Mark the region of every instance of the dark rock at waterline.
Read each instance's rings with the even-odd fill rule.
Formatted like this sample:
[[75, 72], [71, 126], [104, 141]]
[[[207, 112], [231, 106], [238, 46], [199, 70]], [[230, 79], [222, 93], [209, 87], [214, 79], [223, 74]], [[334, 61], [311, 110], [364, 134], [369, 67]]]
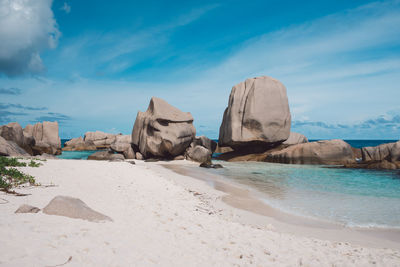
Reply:
[[143, 161], [146, 162], [157, 162], [160, 160], [156, 158], [149, 158]]
[[202, 163], [203, 162], [207, 162], [211, 161], [212, 152], [206, 148], [200, 145], [197, 145], [193, 147], [189, 147], [186, 151], [186, 158], [190, 160]]
[[199, 167], [208, 168], [213, 168], [215, 169], [222, 168], [224, 167], [220, 164], [213, 164], [210, 162], [204, 162], [200, 164]]
[[371, 161], [361, 162], [357, 163], [349, 164], [344, 165], [345, 168], [364, 169], [387, 170], [393, 170], [400, 169], [400, 161], [396, 161], [392, 162], [387, 160], [377, 161], [378, 160], [373, 160]]
[[286, 145], [280, 144], [282, 145], [265, 150], [257, 151], [256, 149], [252, 149], [236, 150], [237, 151], [232, 150], [228, 152], [219, 155], [214, 158], [216, 159], [230, 162], [251, 161], [255, 161], [264, 162], [269, 154], [275, 151], [279, 151], [283, 149], [289, 147]]

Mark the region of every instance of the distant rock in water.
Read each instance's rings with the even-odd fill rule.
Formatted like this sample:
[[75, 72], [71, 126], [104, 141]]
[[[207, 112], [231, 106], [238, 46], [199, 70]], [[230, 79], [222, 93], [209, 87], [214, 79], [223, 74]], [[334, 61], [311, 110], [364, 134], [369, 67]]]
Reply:
[[64, 146], [62, 150], [65, 151], [79, 151], [92, 150], [96, 150], [97, 148], [93, 141], [90, 140], [86, 141], [81, 137], [77, 137], [79, 138], [74, 138], [66, 142], [65, 142]]
[[66, 196], [57, 196], [52, 199], [48, 205], [43, 209], [43, 213], [50, 215], [54, 215], [63, 216], [71, 218], [80, 219], [86, 220], [94, 222], [105, 221], [112, 221], [111, 218], [96, 211], [87, 206], [83, 201], [79, 199]]
[[285, 86], [279, 81], [270, 77], [264, 76], [263, 77], [251, 78], [234, 86], [229, 97], [229, 103], [224, 113], [223, 121], [220, 127], [219, 142], [219, 146], [227, 146], [237, 150], [244, 148], [252, 150], [249, 147], [258, 148], [263, 147], [267, 148], [283, 142], [289, 138], [291, 123], [291, 116], [289, 108], [287, 95]]
[[194, 139], [196, 130], [193, 125], [193, 116], [188, 112], [184, 112], [172, 106], [165, 101], [159, 98], [153, 97], [151, 100], [146, 112], [138, 112], [132, 132], [132, 142], [135, 148], [146, 158], [154, 157], [163, 158], [173, 158], [184, 153], [186, 149]]
[[116, 136], [120, 135], [122, 134], [117, 134], [105, 133], [100, 131], [96, 131], [94, 132], [86, 132], [84, 137], [84, 141], [87, 142], [93, 142], [97, 149], [103, 149], [110, 148], [111, 144], [116, 141]]
[[304, 143], [308, 143], [309, 142], [307, 138], [302, 134], [294, 132], [290, 132], [289, 138], [285, 141], [282, 143], [285, 145], [292, 145]]
[[362, 160], [365, 161], [375, 161], [388, 160], [399, 161], [400, 159], [400, 141], [399, 141], [395, 143], [390, 143], [384, 144], [374, 147], [363, 147], [361, 150], [362, 156]]
[[37, 123], [34, 125], [27, 125], [23, 131], [24, 135], [28, 137], [32, 136], [35, 140], [35, 144], [32, 148], [35, 155], [39, 155], [45, 153], [50, 154], [57, 155], [61, 154], [61, 140], [59, 136], [59, 127], [58, 122], [51, 122], [45, 121], [42, 123]]
[[355, 162], [355, 158], [351, 146], [342, 140], [325, 140], [321, 141], [293, 145], [279, 151], [272, 152], [266, 157], [266, 161], [270, 162], [292, 164], [311, 164], [334, 165], [341, 165], [353, 163]]

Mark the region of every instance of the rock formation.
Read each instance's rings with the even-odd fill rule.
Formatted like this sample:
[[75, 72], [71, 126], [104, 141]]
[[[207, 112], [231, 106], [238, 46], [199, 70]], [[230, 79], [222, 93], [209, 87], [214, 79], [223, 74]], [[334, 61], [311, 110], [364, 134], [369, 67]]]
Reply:
[[42, 123], [36, 123], [34, 126], [30, 125], [26, 126], [23, 132], [26, 137], [33, 137], [35, 141], [35, 145], [32, 148], [34, 154], [36, 155], [45, 153], [50, 154], [56, 155], [61, 154], [61, 141], [59, 135], [59, 127], [57, 122], [51, 122], [45, 121]]
[[399, 155], [400, 151], [400, 141], [399, 141], [395, 143], [390, 143], [384, 144], [374, 147], [363, 147], [361, 150], [362, 156], [362, 160], [365, 161], [375, 161], [388, 160], [392, 160], [392, 156], [394, 161], [395, 160], [400, 160], [400, 159], [396, 159], [396, 154]]
[[234, 86], [230, 94], [228, 106], [224, 112], [223, 121], [220, 127], [219, 140], [220, 146], [228, 146], [236, 149], [240, 149], [244, 147], [248, 149], [252, 146], [253, 148], [268, 147], [281, 143], [289, 138], [291, 122], [291, 118], [286, 90], [285, 86], [277, 80], [266, 76], [251, 78]]
[[125, 159], [123, 155], [121, 154], [115, 154], [113, 151], [109, 150], [107, 151], [99, 151], [92, 154], [88, 156], [88, 160], [110, 160], [114, 161], [119, 160], [123, 161]]
[[0, 156], [30, 156], [25, 150], [18, 146], [15, 142], [11, 141], [9, 141], [0, 136]]
[[272, 152], [266, 157], [266, 161], [271, 162], [293, 164], [312, 164], [335, 165], [342, 165], [356, 162], [355, 161], [354, 155], [350, 145], [342, 140], [326, 140], [320, 141], [293, 145], [279, 151]]
[[93, 142], [97, 149], [104, 149], [109, 148], [112, 143], [116, 140], [116, 136], [120, 135], [122, 134], [117, 134], [105, 133], [100, 131], [96, 131], [94, 132], [86, 132], [84, 137], [84, 141], [87, 142]]
[[289, 138], [281, 144], [288, 145], [292, 145], [304, 143], [308, 143], [308, 139], [302, 134], [294, 132], [290, 132]]
[[204, 136], [199, 136], [201, 137], [196, 137], [187, 149], [185, 153], [185, 155], [186, 159], [194, 161], [201, 163], [207, 162], [211, 162], [211, 158], [217, 146], [216, 142]]
[[191, 114], [182, 111], [172, 106], [165, 101], [159, 98], [153, 97], [151, 100], [146, 112], [138, 112], [132, 132], [132, 142], [136, 151], [138, 151], [146, 158], [152, 157], [165, 158], [173, 158], [184, 153], [187, 148], [193, 140], [195, 136], [195, 129], [193, 125], [193, 118]]
[[64, 151], [75, 151], [92, 150], [96, 150], [97, 148], [93, 141], [83, 141], [85, 140], [81, 137], [77, 137], [79, 138], [74, 138], [66, 142], [65, 143], [63, 148], [61, 149]]
[[33, 137], [24, 135], [22, 127], [18, 123], [14, 122], [12, 123], [8, 123], [10, 124], [0, 126], [0, 136], [7, 140], [7, 141], [11, 141], [15, 143], [20, 147], [30, 154], [33, 155], [32, 147], [35, 145], [35, 141]]

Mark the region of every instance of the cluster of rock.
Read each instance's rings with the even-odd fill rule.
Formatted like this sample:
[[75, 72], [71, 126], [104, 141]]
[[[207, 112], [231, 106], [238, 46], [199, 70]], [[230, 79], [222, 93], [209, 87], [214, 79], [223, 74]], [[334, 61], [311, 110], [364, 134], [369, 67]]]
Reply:
[[291, 117], [288, 102], [286, 90], [283, 84], [272, 78], [264, 76], [250, 79], [236, 85], [232, 89], [229, 99], [228, 106], [225, 111], [220, 129], [218, 152], [227, 152], [217, 157], [222, 160], [235, 161], [262, 161], [292, 164], [310, 164], [341, 165], [358, 168], [377, 168], [392, 169], [399, 168], [400, 154], [400, 142], [373, 147], [365, 147], [360, 150], [353, 148], [347, 143], [342, 140], [329, 140], [313, 142], [309, 142], [305, 136], [298, 133], [290, 132]]
[[15, 122], [0, 126], [0, 155], [5, 156], [32, 156], [45, 154], [56, 155], [61, 154], [61, 141], [59, 135], [59, 127], [57, 122], [48, 122], [46, 121], [42, 123], [37, 123], [34, 125], [28, 125], [23, 129], [19, 124]]

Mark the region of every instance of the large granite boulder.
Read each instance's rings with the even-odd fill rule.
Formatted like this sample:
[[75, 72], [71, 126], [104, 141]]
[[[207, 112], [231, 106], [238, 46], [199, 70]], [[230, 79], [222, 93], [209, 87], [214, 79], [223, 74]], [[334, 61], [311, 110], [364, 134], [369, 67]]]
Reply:
[[100, 131], [97, 131], [93, 132], [86, 132], [84, 137], [84, 141], [87, 142], [93, 142], [97, 149], [102, 149], [109, 148], [110, 146], [116, 139], [117, 134], [105, 133]]
[[350, 145], [342, 140], [324, 140], [322, 141], [312, 142], [294, 145], [288, 147], [282, 150], [273, 152], [266, 157], [266, 161], [278, 163], [297, 164], [312, 164], [335, 165], [343, 165], [353, 163], [355, 162], [354, 154]]
[[270, 147], [280, 143], [288, 139], [290, 134], [291, 118], [286, 90], [285, 86], [279, 81], [270, 77], [264, 76], [263, 77], [251, 78], [234, 86], [230, 94], [228, 106], [224, 112], [223, 121], [220, 127], [219, 142], [219, 146], [228, 146], [238, 150], [244, 147], [248, 149], [251, 145], [253, 148]]
[[197, 146], [202, 146], [206, 148], [213, 153], [214, 153], [217, 147], [217, 142], [214, 141], [210, 139], [205, 136], [198, 136], [200, 137], [195, 137], [195, 138], [191, 144], [192, 147]]
[[29, 125], [24, 128], [24, 134], [28, 137], [32, 136], [35, 140], [35, 144], [32, 148], [35, 155], [46, 153], [49, 154], [57, 155], [61, 154], [61, 141], [59, 135], [59, 129], [58, 122], [51, 122], [45, 121], [42, 123], [37, 123], [34, 125]]
[[85, 140], [81, 137], [77, 137], [79, 138], [74, 138], [66, 142], [65, 143], [63, 148], [61, 149], [64, 151], [77, 151], [92, 150], [96, 150], [97, 148], [93, 141], [83, 141]]
[[122, 153], [127, 150], [131, 147], [131, 135], [120, 135], [116, 136], [115, 140], [112, 144], [111, 142], [110, 148], [114, 151], [120, 153]]
[[31, 156], [25, 150], [18, 146], [15, 142], [11, 141], [9, 141], [0, 136], [0, 156]]
[[111, 218], [92, 209], [86, 205], [83, 201], [77, 198], [73, 198], [68, 196], [56, 196], [51, 200], [47, 206], [43, 208], [43, 213], [50, 215], [64, 216], [66, 217], [86, 220], [94, 222], [107, 221], [112, 221]]
[[362, 157], [362, 161], [377, 161], [388, 160], [392, 160], [392, 156], [393, 157], [393, 161], [400, 160], [398, 156], [400, 153], [400, 141], [399, 141], [395, 143], [388, 143], [373, 147], [364, 147], [361, 149]]
[[153, 97], [151, 100], [146, 112], [138, 112], [132, 133], [132, 142], [135, 148], [135, 152], [137, 150], [146, 158], [152, 157], [165, 158], [174, 158], [175, 156], [183, 154], [195, 137], [195, 129], [193, 125], [193, 116], [188, 112], [184, 112], [172, 106], [165, 101], [159, 98]]
[[285, 145], [292, 145], [304, 143], [308, 143], [308, 139], [302, 134], [294, 132], [290, 132], [289, 138], [285, 141], [282, 143]]
[[23, 129], [22, 129], [21, 125], [16, 122], [12, 122], [14, 123], [8, 123], [10, 124], [0, 126], [0, 136], [9, 141], [11, 141], [15, 143], [20, 147], [30, 154], [33, 155], [32, 147], [35, 145], [35, 141], [33, 137], [24, 135]]

